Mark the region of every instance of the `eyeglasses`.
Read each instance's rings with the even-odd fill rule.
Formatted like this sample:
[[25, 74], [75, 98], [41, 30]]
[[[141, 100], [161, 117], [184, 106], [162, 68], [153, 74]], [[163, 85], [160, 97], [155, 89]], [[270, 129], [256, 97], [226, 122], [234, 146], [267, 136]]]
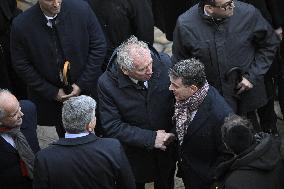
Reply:
[[221, 5], [210, 5], [217, 8], [224, 9], [225, 11], [229, 8], [228, 7], [232, 8], [234, 5], [234, 0], [231, 0]]

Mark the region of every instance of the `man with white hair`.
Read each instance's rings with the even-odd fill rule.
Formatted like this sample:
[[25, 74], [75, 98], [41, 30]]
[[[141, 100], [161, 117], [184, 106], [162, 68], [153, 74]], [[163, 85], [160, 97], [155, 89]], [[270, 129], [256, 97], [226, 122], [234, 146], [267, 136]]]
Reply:
[[16, 97], [7, 90], [0, 88], [0, 155], [1, 159], [0, 164], [0, 172], [1, 188], [10, 189], [29, 189], [32, 187], [33, 171], [34, 154], [39, 150], [39, 146], [36, 134], [37, 121], [36, 120], [36, 110], [35, 106], [32, 102], [25, 100], [18, 101]]
[[155, 189], [172, 189], [174, 184], [175, 158], [174, 145], [168, 144], [173, 139], [174, 135], [170, 132], [173, 127], [171, 118], [173, 114], [173, 95], [167, 90], [170, 83], [167, 73], [170, 65], [170, 60], [167, 55], [158, 53], [152, 48], [142, 41], [138, 41], [136, 37], [133, 36], [119, 46], [112, 56], [107, 71], [99, 78], [98, 85], [99, 109], [101, 117], [103, 134], [108, 137], [117, 138], [122, 142], [134, 174], [137, 189], [143, 189], [146, 182], [154, 182]]
[[62, 119], [63, 125], [66, 131], [65, 138], [60, 139], [52, 145], [38, 153], [35, 160], [34, 177], [34, 189], [53, 188], [68, 188], [85, 189], [89, 188], [112, 189], [131, 189], [135, 188], [134, 179], [128, 162], [120, 142], [115, 139], [99, 138], [93, 133], [96, 123], [95, 111], [96, 105], [95, 100], [90, 97], [82, 95], [77, 97], [72, 97], [68, 100], [64, 102], [62, 112]]

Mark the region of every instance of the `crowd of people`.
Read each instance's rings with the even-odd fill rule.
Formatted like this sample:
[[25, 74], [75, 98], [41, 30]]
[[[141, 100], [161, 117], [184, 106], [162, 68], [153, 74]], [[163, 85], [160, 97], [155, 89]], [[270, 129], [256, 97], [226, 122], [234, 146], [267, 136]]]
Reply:
[[[259, 0], [255, 1], [222, 0], [166, 1], [152, 0], [41, 0], [24, 12], [17, 8], [17, 0], [0, 0], [0, 7], [0, 181], [4, 189], [53, 189], [58, 188], [145, 189], [145, 183], [154, 182], [154, 189], [174, 189], [174, 180], [175, 174], [183, 180], [185, 189], [238, 188], [262, 189], [267, 188], [280, 189], [284, 187], [284, 165], [280, 151], [280, 137], [276, 128], [277, 117], [274, 111], [274, 99], [278, 98], [283, 116], [284, 110], [284, 47], [282, 39], [284, 23], [283, 2], [279, 0]], [[56, 126], [59, 140], [44, 149], [40, 149], [35, 128], [43, 126]], [[154, 35], [154, 25], [158, 26], [173, 43], [172, 57], [153, 48]]]

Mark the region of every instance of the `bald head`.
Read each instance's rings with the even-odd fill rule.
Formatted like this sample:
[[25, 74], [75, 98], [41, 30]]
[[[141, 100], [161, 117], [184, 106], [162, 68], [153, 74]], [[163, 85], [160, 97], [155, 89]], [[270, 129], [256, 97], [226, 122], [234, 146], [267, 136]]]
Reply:
[[17, 99], [10, 91], [2, 89], [0, 89], [0, 125], [3, 125], [7, 127], [15, 127], [21, 125], [23, 113], [21, 111], [20, 105], [18, 100]]

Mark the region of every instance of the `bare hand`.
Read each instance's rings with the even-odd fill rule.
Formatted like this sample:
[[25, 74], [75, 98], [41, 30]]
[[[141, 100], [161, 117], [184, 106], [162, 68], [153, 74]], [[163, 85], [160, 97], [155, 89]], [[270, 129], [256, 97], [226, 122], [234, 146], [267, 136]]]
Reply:
[[237, 89], [239, 89], [237, 93], [238, 95], [245, 91], [249, 90], [253, 88], [253, 84], [245, 78], [243, 77], [242, 76], [242, 80], [239, 84], [238, 82]]
[[283, 32], [282, 27], [280, 27], [276, 29], [275, 32], [276, 34], [279, 38], [281, 41], [283, 38]]
[[176, 138], [174, 134], [172, 133], [166, 133], [166, 134], [163, 141], [165, 146], [166, 146], [173, 142]]
[[55, 98], [56, 101], [63, 102], [64, 101], [63, 97], [66, 96], [66, 95], [63, 89], [61, 87], [58, 92], [56, 97]]
[[164, 144], [164, 140], [166, 136], [165, 137], [166, 133], [165, 130], [159, 130], [155, 132], [157, 133], [156, 137], [154, 147], [161, 150], [165, 151], [166, 150], [166, 146]]
[[165, 130], [158, 130], [157, 133], [156, 140], [155, 138], [155, 143], [154, 147], [161, 150], [165, 151], [167, 147], [167, 145], [171, 143], [171, 142], [175, 140], [175, 135], [172, 133], [166, 133]]
[[73, 89], [71, 93], [67, 95], [63, 96], [62, 95], [62, 99], [66, 100], [71, 97], [78, 96], [80, 95], [81, 91], [81, 90], [78, 85], [74, 84], [72, 84], [72, 87]]

